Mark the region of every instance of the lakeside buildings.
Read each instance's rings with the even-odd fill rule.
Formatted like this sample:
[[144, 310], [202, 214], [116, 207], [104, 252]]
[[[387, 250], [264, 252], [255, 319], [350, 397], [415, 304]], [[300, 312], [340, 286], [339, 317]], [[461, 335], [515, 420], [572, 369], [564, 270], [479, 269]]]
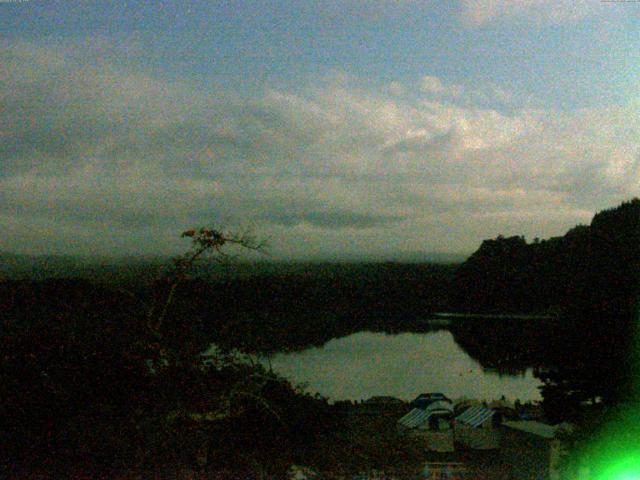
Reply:
[[[467, 402], [454, 406], [452, 402], [441, 394], [423, 394], [411, 403], [415, 408], [398, 420], [397, 425], [398, 433], [420, 439], [429, 451], [447, 454], [460, 449], [480, 451], [492, 451], [491, 458], [492, 467], [510, 480], [559, 480], [559, 462], [562, 451], [562, 445], [557, 435], [564, 426], [552, 426], [539, 421], [515, 419], [503, 420], [501, 411], [477, 403]], [[491, 478], [491, 476], [482, 476], [482, 472], [469, 470], [464, 478]], [[443, 478], [437, 469], [433, 468], [423, 478], [428, 479]]]

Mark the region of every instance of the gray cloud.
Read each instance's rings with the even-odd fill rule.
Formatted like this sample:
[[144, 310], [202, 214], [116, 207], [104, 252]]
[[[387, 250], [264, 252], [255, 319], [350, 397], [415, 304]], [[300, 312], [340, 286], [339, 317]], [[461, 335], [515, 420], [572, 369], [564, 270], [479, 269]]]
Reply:
[[381, 215], [344, 211], [321, 211], [317, 210], [299, 214], [291, 213], [280, 213], [274, 212], [263, 216], [266, 220], [288, 227], [299, 225], [303, 223], [307, 223], [313, 226], [332, 229], [341, 228], [352, 228], [359, 229], [383, 226], [400, 222], [404, 220], [403, 216]]
[[430, 137], [423, 134], [406, 137], [394, 142], [389, 145], [385, 146], [383, 150], [387, 155], [392, 157], [398, 154], [409, 153], [418, 153], [426, 155], [431, 154], [439, 155], [452, 149], [455, 145], [457, 140], [455, 131], [452, 129], [446, 133]]
[[[560, 233], [597, 210], [638, 194], [640, 122], [631, 108], [621, 107], [564, 113], [523, 108], [506, 113], [487, 105], [505, 100], [490, 90], [476, 106], [470, 96], [438, 98], [417, 88], [412, 97], [363, 88], [356, 78], [310, 80], [289, 92], [265, 89], [249, 96], [227, 91], [209, 91], [183, 80], [167, 81], [134, 68], [106, 64], [86, 52], [81, 57], [66, 49], [23, 44], [0, 49], [0, 75], [8, 85], [0, 99], [0, 226], [7, 233], [6, 247], [15, 250], [102, 253], [174, 250], [181, 247], [172, 240], [185, 227], [219, 222], [230, 227], [252, 225], [257, 232], [277, 238], [273, 245], [282, 256], [430, 250], [471, 251], [484, 236], [513, 233], [542, 237]], [[447, 92], [453, 87], [431, 80]]]
[[463, 22], [471, 26], [479, 26], [491, 21], [503, 19], [526, 19], [528, 23], [544, 23], [555, 24], [567, 22], [575, 22], [585, 18], [611, 9], [607, 6], [588, 0], [461, 0], [460, 17]]

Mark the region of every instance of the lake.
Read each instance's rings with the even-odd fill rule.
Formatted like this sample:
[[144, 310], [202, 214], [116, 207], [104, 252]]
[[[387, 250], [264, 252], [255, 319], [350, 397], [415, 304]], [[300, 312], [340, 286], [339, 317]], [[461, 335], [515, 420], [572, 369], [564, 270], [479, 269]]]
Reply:
[[276, 354], [271, 358], [272, 368], [287, 378], [294, 384], [306, 384], [306, 390], [312, 393], [317, 392], [333, 401], [340, 400], [361, 400], [377, 395], [389, 395], [410, 401], [422, 392], [441, 392], [454, 399], [462, 397], [491, 400], [498, 399], [503, 395], [509, 400], [541, 400], [539, 389], [540, 381], [533, 376], [531, 368], [519, 375], [509, 375], [485, 369], [458, 345], [449, 330], [440, 330], [435, 332], [393, 334], [362, 332], [331, 340], [324, 345], [297, 352]]

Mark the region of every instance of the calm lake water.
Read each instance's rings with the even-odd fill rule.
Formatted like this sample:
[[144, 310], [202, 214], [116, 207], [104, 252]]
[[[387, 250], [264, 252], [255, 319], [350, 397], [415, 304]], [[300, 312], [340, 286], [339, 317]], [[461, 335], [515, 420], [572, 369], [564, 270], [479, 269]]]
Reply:
[[521, 375], [508, 375], [486, 370], [459, 347], [449, 331], [441, 330], [436, 332], [392, 334], [361, 332], [332, 340], [319, 348], [310, 348], [301, 352], [276, 354], [271, 360], [273, 368], [295, 384], [306, 384], [309, 392], [317, 392], [331, 400], [363, 400], [375, 395], [390, 395], [409, 401], [422, 392], [441, 392], [452, 398], [464, 397], [490, 400], [499, 398], [503, 395], [510, 400], [537, 400], [541, 398], [537, 387], [541, 383], [533, 376], [531, 368]]

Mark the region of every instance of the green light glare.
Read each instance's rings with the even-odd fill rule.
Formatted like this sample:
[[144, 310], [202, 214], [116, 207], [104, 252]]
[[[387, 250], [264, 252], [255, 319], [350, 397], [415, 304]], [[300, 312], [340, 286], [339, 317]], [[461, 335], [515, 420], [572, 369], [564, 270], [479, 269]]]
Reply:
[[601, 427], [589, 446], [582, 452], [583, 465], [588, 466], [591, 474], [588, 480], [640, 480], [640, 313], [640, 308], [636, 307], [635, 321], [632, 336], [635, 340], [629, 360], [634, 372], [630, 393], [626, 401], [620, 402], [608, 412], [605, 424]]
[[622, 460], [605, 468], [601, 475], [597, 476], [597, 480], [640, 480], [640, 459], [635, 457]]
[[582, 465], [589, 468], [590, 474], [587, 480], [640, 480], [640, 410], [637, 403], [631, 402], [619, 406], [615, 409], [614, 414], [609, 416], [606, 423], [600, 430], [587, 449], [582, 452]]

